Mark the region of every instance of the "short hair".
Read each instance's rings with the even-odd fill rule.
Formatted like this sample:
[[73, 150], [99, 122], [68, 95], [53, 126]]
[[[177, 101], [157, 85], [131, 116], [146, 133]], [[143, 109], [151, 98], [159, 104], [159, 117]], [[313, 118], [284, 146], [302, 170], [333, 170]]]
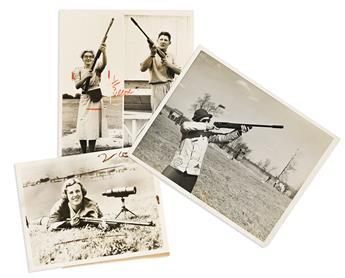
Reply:
[[163, 36], [167, 36], [169, 39], [170, 42], [171, 40], [171, 36], [169, 32], [163, 31], [159, 33], [158, 38], [159, 40], [159, 37], [163, 35]]
[[82, 52], [80, 56], [82, 60], [85, 54], [86, 53], [90, 53], [94, 56], [92, 57], [95, 57], [95, 54], [93, 50], [88, 49], [83, 51]]
[[87, 191], [84, 187], [80, 180], [76, 178], [71, 178], [67, 180], [63, 183], [63, 185], [61, 191], [61, 195], [62, 199], [66, 199], [67, 201], [67, 189], [68, 187], [73, 185], [78, 184], [80, 185], [83, 197], [85, 197], [87, 193]]

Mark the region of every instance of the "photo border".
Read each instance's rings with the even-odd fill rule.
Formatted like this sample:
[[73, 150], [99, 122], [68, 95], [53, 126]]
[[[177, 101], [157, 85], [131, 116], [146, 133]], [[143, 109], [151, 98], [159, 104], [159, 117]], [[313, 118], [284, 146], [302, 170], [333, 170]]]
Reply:
[[[60, 29], [61, 14], [65, 12], [111, 12], [118, 13], [121, 21], [123, 23], [126, 16], [134, 15], [141, 16], [184, 16], [191, 18], [191, 45], [193, 50], [195, 42], [194, 35], [194, 10], [188, 10], [190, 9], [182, 10], [140, 10], [132, 9], [134, 10], [98, 9], [60, 9], [58, 12], [58, 76], [58, 88], [57, 92], [58, 98], [58, 117], [57, 119], [58, 123], [57, 146], [57, 152], [59, 157], [64, 157], [78, 155], [85, 155], [82, 153], [78, 154], [66, 155], [64, 156], [62, 155], [63, 151], [63, 121], [62, 112], [63, 104], [60, 80], [62, 75], [60, 61], [61, 63], [61, 55], [60, 51], [62, 34], [61, 27]], [[121, 143], [122, 147], [105, 150], [97, 151], [94, 153], [98, 153], [106, 151], [111, 151], [123, 149], [125, 144], [124, 139], [125, 130], [124, 127], [124, 97], [122, 97], [122, 136]], [[125, 35], [125, 29], [122, 35], [121, 33], [121, 39], [124, 39]], [[125, 74], [125, 68], [124, 66], [122, 74]], [[123, 42], [123, 49], [125, 49], [125, 42]], [[120, 81], [124, 84], [124, 79]], [[189, 62], [187, 60], [186, 64]], [[132, 141], [132, 146], [134, 143]]]
[[[14, 166], [15, 170], [17, 193], [20, 210], [20, 214], [22, 230], [27, 259], [28, 272], [33, 272], [50, 269], [63, 268], [67, 268], [77, 266], [100, 263], [119, 261], [130, 259], [168, 256], [170, 255], [167, 237], [166, 225], [163, 206], [163, 200], [159, 184], [159, 180], [153, 175], [152, 176], [154, 184], [155, 195], [158, 196], [159, 200], [157, 207], [161, 229], [162, 240], [163, 244], [161, 248], [148, 251], [140, 251], [133, 253], [128, 253], [83, 260], [81, 260], [63, 263], [56, 263], [43, 266], [35, 266], [32, 259], [32, 251], [29, 234], [26, 228], [25, 211], [24, 202], [25, 198], [22, 186], [23, 185], [23, 181], [21, 177], [21, 171], [22, 167], [29, 167], [30, 164], [56, 161], [57, 162], [62, 160], [71, 163], [76, 159], [81, 157], [72, 155], [70, 156], [66, 156], [49, 159], [16, 163]], [[110, 156], [116, 153], [127, 153], [128, 155], [129, 148], [118, 149], [84, 154], [84, 159], [97, 159], [100, 153], [105, 153]], [[143, 167], [129, 156], [127, 158], [132, 160], [140, 166]]]

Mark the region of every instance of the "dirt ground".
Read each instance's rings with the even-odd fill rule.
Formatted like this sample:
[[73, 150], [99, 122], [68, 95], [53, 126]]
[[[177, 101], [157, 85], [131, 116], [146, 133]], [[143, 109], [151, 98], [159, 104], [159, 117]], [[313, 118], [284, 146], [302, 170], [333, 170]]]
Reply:
[[[289, 204], [291, 199], [280, 193], [269, 185], [262, 182], [263, 177], [243, 165], [240, 161], [228, 159], [217, 147], [209, 145], [203, 163], [200, 175], [192, 193], [194, 195], [256, 237], [260, 240], [264, 241], [267, 237], [282, 214]], [[179, 129], [180, 127], [167, 118], [167, 112], [163, 110], [162, 114], [158, 116], [136, 149], [133, 154], [140, 159], [152, 167], [160, 172], [168, 165], [172, 159], [174, 154], [178, 147], [181, 137]]]
[[[106, 108], [106, 115], [108, 126], [109, 134], [109, 138], [102, 138], [96, 141], [96, 151], [100, 151], [112, 149], [121, 148], [123, 143], [122, 140], [123, 136], [122, 131], [123, 97], [112, 97], [111, 104], [108, 97], [104, 97], [103, 101]], [[81, 150], [80, 147], [79, 142], [76, 137], [76, 127], [78, 114], [79, 100], [77, 99], [63, 99], [62, 104], [62, 156], [68, 155], [79, 154]]]

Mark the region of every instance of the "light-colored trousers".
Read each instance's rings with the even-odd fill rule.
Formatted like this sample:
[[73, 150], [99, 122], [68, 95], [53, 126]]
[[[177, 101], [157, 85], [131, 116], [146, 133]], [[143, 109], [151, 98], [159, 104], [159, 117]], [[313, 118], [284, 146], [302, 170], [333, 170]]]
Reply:
[[151, 96], [151, 102], [152, 114], [156, 110], [159, 105], [169, 90], [171, 86], [171, 82], [165, 82], [167, 83], [151, 84], [152, 93]]

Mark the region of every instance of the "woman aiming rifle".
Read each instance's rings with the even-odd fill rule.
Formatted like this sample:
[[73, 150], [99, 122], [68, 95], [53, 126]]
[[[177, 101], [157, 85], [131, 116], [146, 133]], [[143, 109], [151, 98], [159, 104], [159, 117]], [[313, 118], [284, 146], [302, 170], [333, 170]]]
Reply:
[[102, 60], [95, 65], [94, 66], [95, 53], [91, 50], [84, 50], [81, 55], [84, 65], [84, 67], [75, 69], [74, 75], [75, 85], [77, 89], [82, 89], [82, 92], [79, 105], [77, 124], [77, 135], [80, 142], [82, 154], [87, 152], [87, 142], [88, 140], [89, 150], [91, 152], [95, 151], [95, 146], [97, 138], [105, 137], [106, 128], [102, 128], [107, 126], [106, 119], [103, 115], [103, 110], [102, 93], [100, 88], [101, 74], [107, 64], [106, 47], [105, 43], [102, 43], [99, 49], [102, 55]]

